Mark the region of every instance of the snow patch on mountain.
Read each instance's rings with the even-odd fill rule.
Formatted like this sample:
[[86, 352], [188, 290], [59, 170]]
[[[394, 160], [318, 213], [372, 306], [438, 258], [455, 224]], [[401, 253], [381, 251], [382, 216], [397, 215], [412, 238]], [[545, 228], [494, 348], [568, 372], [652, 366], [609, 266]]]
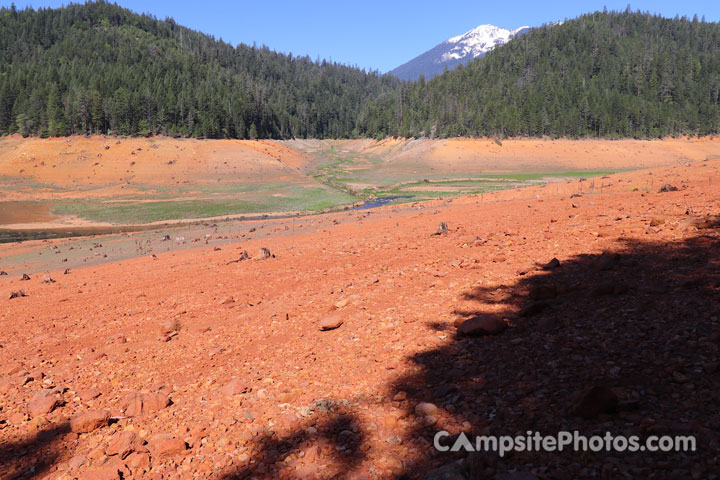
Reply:
[[518, 33], [530, 27], [526, 26], [511, 30], [488, 24], [483, 24], [461, 35], [448, 39], [445, 43], [451, 46], [450, 50], [444, 53], [440, 58], [438, 63], [453, 60], [459, 60], [469, 57], [475, 58], [491, 50], [496, 46], [504, 44], [512, 38]]
[[443, 72], [445, 68], [453, 69], [462, 64], [466, 64], [476, 58], [483, 56], [495, 47], [506, 43], [514, 37], [529, 31], [530, 27], [525, 26], [510, 30], [488, 24], [483, 24], [463, 34], [451, 38], [439, 44], [430, 50], [389, 72], [394, 75], [404, 80], [416, 80], [422, 75], [427, 79]]

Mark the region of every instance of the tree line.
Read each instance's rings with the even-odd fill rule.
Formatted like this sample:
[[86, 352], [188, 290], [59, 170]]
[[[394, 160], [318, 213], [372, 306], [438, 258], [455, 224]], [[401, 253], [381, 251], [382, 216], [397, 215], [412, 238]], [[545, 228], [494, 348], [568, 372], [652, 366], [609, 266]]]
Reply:
[[715, 23], [685, 18], [668, 19], [639, 12], [595, 12], [561, 24], [539, 27], [478, 59], [429, 81], [403, 82], [391, 76], [338, 64], [274, 52], [267, 47], [235, 46], [181, 26], [172, 19], [159, 20], [149, 15], [139, 15], [104, 0], [56, 9], [0, 8], [0, 133], [45, 136], [92, 134], [145, 136], [158, 134], [202, 138], [306, 138], [496, 136], [628, 137], [645, 138], [682, 134], [700, 135], [715, 134], [720, 131], [720, 27]]

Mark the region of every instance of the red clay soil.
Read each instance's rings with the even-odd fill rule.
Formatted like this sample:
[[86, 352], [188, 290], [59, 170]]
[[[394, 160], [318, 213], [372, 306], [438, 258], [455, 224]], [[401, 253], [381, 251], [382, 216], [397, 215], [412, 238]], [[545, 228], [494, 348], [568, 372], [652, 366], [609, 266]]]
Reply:
[[[149, 256], [21, 280], [19, 273], [0, 277], [0, 375], [0, 478], [213, 478], [420, 478], [443, 465], [448, 476], [433, 473], [427, 478], [717, 478], [720, 419], [718, 413], [720, 326], [719, 160], [596, 178], [593, 188], [581, 181], [369, 211], [317, 216], [313, 232]], [[508, 435], [579, 430], [582, 435], [696, 435], [696, 452], [517, 452], [507, 456], [437, 453], [432, 444], [435, 431]], [[494, 335], [479, 335], [489, 324]]]

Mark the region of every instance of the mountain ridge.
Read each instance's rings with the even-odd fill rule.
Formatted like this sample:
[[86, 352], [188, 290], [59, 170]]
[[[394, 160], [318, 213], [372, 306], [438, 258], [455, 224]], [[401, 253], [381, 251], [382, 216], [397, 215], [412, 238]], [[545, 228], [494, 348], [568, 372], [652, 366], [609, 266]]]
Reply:
[[428, 80], [446, 70], [452, 70], [461, 64], [465, 65], [476, 58], [481, 57], [494, 48], [503, 45], [516, 36], [524, 34], [530, 30], [530, 26], [522, 26], [512, 30], [489, 24], [482, 24], [462, 34], [450, 38], [387, 73], [406, 81], [417, 81], [422, 75]]

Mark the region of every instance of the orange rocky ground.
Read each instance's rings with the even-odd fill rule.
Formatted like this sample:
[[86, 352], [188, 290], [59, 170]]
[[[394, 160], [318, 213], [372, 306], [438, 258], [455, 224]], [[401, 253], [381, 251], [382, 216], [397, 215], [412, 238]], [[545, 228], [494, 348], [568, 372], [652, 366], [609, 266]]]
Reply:
[[671, 138], [660, 140], [628, 140], [508, 139], [497, 143], [491, 139], [479, 139], [463, 138], [439, 140], [422, 139], [410, 140], [391, 138], [379, 141], [365, 139], [340, 141], [296, 140], [282, 143], [297, 151], [312, 153], [334, 146], [338, 151], [365, 155], [373, 155], [385, 160], [388, 170], [406, 173], [414, 171], [426, 172], [432, 169], [439, 174], [531, 172], [555, 172], [573, 170], [614, 170], [655, 167], [696, 160], [714, 159], [720, 157], [720, 138]]
[[417, 181], [417, 175], [459, 175], [500, 172], [556, 172], [566, 170], [609, 170], [656, 167], [684, 162], [717, 158], [720, 154], [720, 138], [647, 140], [582, 140], [514, 139], [502, 141], [502, 146], [489, 139], [407, 140], [403, 139], [322, 141], [318, 140], [266, 141], [174, 139], [164, 137], [119, 139], [110, 137], [24, 138], [16, 135], [0, 139], [0, 177], [6, 184], [0, 193], [0, 201], [35, 200], [60, 200], [124, 196], [149, 192], [140, 187], [159, 187], [227, 183], [258, 184], [306, 184], [315, 182], [306, 176], [311, 165], [323, 159], [314, 158], [316, 153], [334, 147], [337, 151], [382, 159], [381, 165], [373, 165], [382, 175]]
[[232, 178], [240, 180], [259, 182], [267, 181], [281, 182], [297, 175], [296, 169], [304, 165], [303, 156], [271, 141], [249, 141], [235, 140], [209, 141], [160, 137], [146, 138], [78, 137], [41, 139], [33, 137], [10, 136], [0, 140], [0, 175], [15, 177], [28, 177], [38, 182], [61, 186], [76, 185], [99, 185], [135, 183], [144, 184], [175, 184], [190, 181], [194, 182]]
[[[719, 478], [720, 421], [717, 410], [720, 337], [720, 159], [612, 175], [590, 182], [578, 181], [359, 212], [336, 213], [303, 219], [306, 228], [298, 234], [283, 228], [283, 220], [255, 224], [279, 229], [278, 234], [249, 239], [247, 223], [227, 242], [75, 269], [64, 275], [61, 268], [22, 279], [19, 269], [0, 277], [0, 326], [0, 478], [205, 478], [449, 478], [454, 479]], [[577, 429], [581, 434], [696, 435], [698, 451], [674, 453], [516, 452], [507, 456], [438, 453], [432, 448], [433, 435], [439, 430], [504, 435]], [[434, 235], [442, 221], [449, 231]], [[21, 247], [2, 246], [5, 255]], [[659, 192], [666, 183], [678, 189]]]

